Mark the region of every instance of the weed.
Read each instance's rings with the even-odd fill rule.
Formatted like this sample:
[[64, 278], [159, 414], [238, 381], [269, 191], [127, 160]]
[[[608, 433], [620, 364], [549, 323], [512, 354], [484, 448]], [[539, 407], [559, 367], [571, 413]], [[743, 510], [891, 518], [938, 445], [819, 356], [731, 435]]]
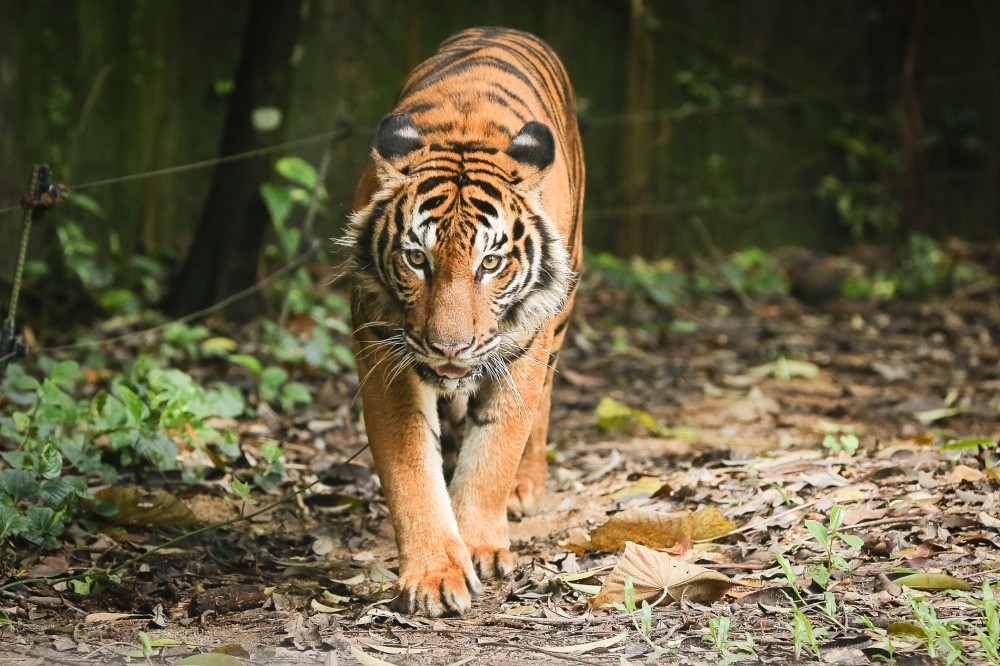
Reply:
[[925, 644], [929, 656], [932, 660], [943, 659], [946, 664], [960, 664], [965, 663], [961, 642], [956, 635], [955, 628], [961, 622], [951, 621], [943, 621], [937, 617], [936, 611], [932, 603], [909, 595], [908, 600], [916, 621], [917, 626], [923, 631]]
[[759, 659], [752, 636], [749, 632], [744, 632], [745, 641], [731, 641], [729, 637], [731, 622], [729, 617], [721, 616], [709, 619], [709, 634], [702, 639], [710, 642], [721, 653], [722, 659], [718, 662], [720, 666], [725, 666], [749, 659]]
[[859, 447], [859, 439], [853, 435], [843, 435], [837, 438], [832, 435], [827, 435], [823, 441], [823, 446], [828, 449], [834, 452], [843, 452], [850, 456], [854, 456]]
[[626, 574], [624, 580], [624, 603], [607, 604], [607, 606], [627, 613], [634, 627], [641, 637], [653, 651], [647, 660], [652, 662], [671, 650], [658, 646], [651, 640], [652, 624], [652, 608], [647, 601], [643, 600], [640, 609], [640, 617], [637, 621], [635, 614], [636, 609], [634, 584], [630, 575]]
[[849, 572], [850, 568], [846, 560], [833, 552], [833, 547], [838, 539], [854, 549], [863, 546], [863, 540], [856, 535], [846, 534], [839, 531], [844, 519], [845, 509], [842, 505], [835, 505], [831, 510], [828, 520], [828, 527], [815, 520], [805, 520], [805, 526], [817, 540], [826, 552], [826, 564], [814, 564], [809, 569], [809, 573], [815, 582], [825, 588], [830, 579], [830, 571], [834, 569]]
[[959, 594], [979, 610], [982, 622], [983, 628], [976, 626], [972, 627], [980, 644], [982, 651], [971, 656], [985, 660], [993, 666], [1000, 666], [1000, 615], [998, 611], [1000, 604], [995, 595], [995, 588], [991, 587], [988, 581], [984, 580], [982, 586], [983, 599], [979, 600], [964, 592]]

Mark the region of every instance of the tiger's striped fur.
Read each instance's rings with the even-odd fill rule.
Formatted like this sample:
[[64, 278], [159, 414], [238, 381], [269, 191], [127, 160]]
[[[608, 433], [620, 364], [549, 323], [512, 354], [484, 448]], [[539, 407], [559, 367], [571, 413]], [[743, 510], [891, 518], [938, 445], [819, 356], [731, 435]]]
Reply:
[[[544, 490], [546, 439], [555, 356], [564, 336], [582, 257], [581, 245], [584, 168], [573, 89], [557, 56], [543, 41], [520, 31], [491, 28], [466, 30], [449, 39], [405, 80], [394, 113], [382, 120], [373, 143], [372, 159], [358, 186], [346, 242], [352, 249], [352, 304], [354, 337], [368, 436], [392, 516], [400, 553], [399, 604], [410, 613], [420, 609], [431, 615], [465, 612], [481, 588], [479, 577], [510, 574], [516, 562], [508, 549], [507, 512], [517, 515], [533, 511]], [[450, 489], [446, 487], [441, 467], [442, 417], [462, 445]]]

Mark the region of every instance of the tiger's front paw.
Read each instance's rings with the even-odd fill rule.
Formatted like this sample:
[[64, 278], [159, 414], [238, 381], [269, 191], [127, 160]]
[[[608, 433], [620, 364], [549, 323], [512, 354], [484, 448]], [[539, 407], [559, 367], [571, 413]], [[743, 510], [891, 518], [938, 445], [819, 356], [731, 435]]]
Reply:
[[545, 491], [544, 472], [540, 480], [519, 473], [515, 480], [515, 484], [508, 498], [507, 507], [508, 515], [515, 519], [535, 514], [539, 507], [539, 503]]
[[473, 599], [482, 593], [482, 586], [467, 554], [461, 553], [423, 559], [414, 558], [414, 562], [403, 570], [397, 583], [399, 594], [392, 602], [394, 610], [409, 614], [422, 612], [431, 617], [446, 615], [462, 615], [470, 609]]
[[516, 560], [514, 556], [507, 548], [495, 546], [475, 546], [469, 548], [476, 573], [484, 580], [495, 577], [501, 579], [506, 577], [513, 572], [516, 567]]

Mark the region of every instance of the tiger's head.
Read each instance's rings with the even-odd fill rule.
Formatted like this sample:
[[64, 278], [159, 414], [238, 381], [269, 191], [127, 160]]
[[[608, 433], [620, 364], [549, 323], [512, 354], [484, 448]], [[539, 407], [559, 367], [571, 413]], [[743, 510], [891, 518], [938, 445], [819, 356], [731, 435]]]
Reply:
[[379, 188], [367, 206], [352, 216], [345, 242], [351, 247], [354, 284], [369, 320], [382, 329], [398, 358], [397, 366], [412, 365], [423, 380], [446, 392], [472, 389], [485, 374], [500, 377], [507, 362], [524, 350], [546, 321], [564, 309], [573, 276], [565, 241], [542, 209], [541, 190], [557, 154], [553, 134], [543, 123], [529, 122], [502, 148], [484, 143], [425, 144], [411, 114], [397, 113], [383, 118], [376, 132], [372, 152]]

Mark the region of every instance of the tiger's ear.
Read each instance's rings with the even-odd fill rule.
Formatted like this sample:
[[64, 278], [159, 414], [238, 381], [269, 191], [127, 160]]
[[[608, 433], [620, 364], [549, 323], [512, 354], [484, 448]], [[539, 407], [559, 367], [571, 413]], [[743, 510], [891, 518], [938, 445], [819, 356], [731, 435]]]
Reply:
[[556, 148], [554, 137], [550, 129], [544, 124], [534, 121], [528, 121], [512, 139], [505, 152], [509, 156], [518, 162], [524, 168], [522, 186], [530, 188], [535, 187], [540, 184], [554, 160]]
[[424, 145], [413, 117], [407, 113], [394, 113], [383, 118], [379, 124], [373, 140], [373, 157], [380, 173], [384, 177], [401, 177], [406, 175], [400, 171], [406, 163], [405, 158], [415, 151], [421, 149]]

